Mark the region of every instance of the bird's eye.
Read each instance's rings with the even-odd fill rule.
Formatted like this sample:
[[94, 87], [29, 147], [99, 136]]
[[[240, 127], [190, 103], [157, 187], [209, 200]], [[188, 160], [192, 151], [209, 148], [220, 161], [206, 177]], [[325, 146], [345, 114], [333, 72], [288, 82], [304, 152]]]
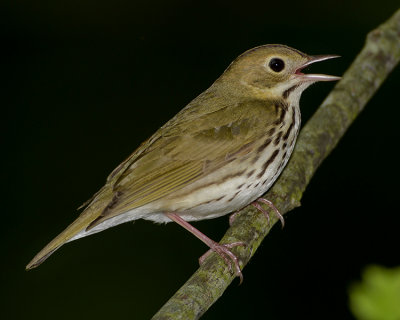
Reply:
[[283, 60], [278, 58], [272, 58], [269, 63], [269, 67], [275, 72], [279, 72], [283, 70], [285, 66], [285, 64]]

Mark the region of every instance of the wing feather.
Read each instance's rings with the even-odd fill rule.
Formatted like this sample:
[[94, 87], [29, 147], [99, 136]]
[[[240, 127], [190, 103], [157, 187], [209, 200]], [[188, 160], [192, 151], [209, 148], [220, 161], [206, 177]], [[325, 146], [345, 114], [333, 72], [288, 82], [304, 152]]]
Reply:
[[[276, 117], [271, 114], [278, 111], [271, 102], [257, 101], [257, 103], [243, 103], [205, 113], [199, 111], [200, 107], [195, 108], [198, 112], [197, 116], [187, 107], [157, 132], [139, 148], [121, 165], [108, 177], [109, 181], [116, 196], [97, 219], [87, 228], [89, 229], [112, 217], [147, 204], [166, 196], [209, 174], [233, 159], [244, 156], [253, 150], [255, 142], [259, 140], [260, 131], [251, 129], [255, 126], [260, 126], [260, 120], [264, 124], [266, 131]], [[183, 117], [186, 108], [189, 113], [191, 121], [182, 121], [178, 116]]]

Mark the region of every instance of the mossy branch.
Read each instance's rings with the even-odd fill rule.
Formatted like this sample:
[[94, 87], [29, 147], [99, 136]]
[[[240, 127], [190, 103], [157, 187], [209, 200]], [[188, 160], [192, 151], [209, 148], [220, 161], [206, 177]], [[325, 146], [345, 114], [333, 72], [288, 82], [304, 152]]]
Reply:
[[[287, 166], [278, 180], [265, 196], [275, 204], [282, 214], [287, 212], [300, 205], [300, 199], [314, 173], [322, 162], [334, 148], [345, 132], [380, 86], [391, 71], [400, 60], [400, 9], [389, 20], [368, 34], [365, 46], [339, 82], [325, 100], [317, 111], [304, 127], [299, 136], [295, 150]], [[226, 264], [218, 255], [212, 253], [192, 276], [158, 312], [152, 319], [199, 319], [207, 310], [223, 293], [236, 276], [230, 273]], [[233, 226], [227, 231], [220, 243], [226, 243], [241, 241], [246, 243], [248, 247], [238, 247], [233, 250], [240, 260], [242, 268], [246, 265], [272, 227], [278, 220], [272, 214], [270, 226], [267, 222], [265, 216], [249, 205], [238, 214]]]

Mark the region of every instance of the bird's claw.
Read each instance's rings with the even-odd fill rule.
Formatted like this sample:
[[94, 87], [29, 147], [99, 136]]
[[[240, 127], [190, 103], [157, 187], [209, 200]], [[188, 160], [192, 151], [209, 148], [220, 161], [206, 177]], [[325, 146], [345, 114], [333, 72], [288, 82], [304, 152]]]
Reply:
[[258, 199], [252, 203], [253, 206], [263, 213], [266, 217], [269, 225], [270, 225], [270, 216], [268, 211], [262, 208], [262, 207], [259, 202], [260, 202], [269, 206], [274, 212], [276, 216], [277, 216], [281, 223], [283, 229], [285, 223], [284, 219], [282, 215], [272, 202], [268, 200], [263, 198], [260, 198]]
[[235, 242], [227, 244], [220, 244], [215, 241], [208, 251], [199, 258], [200, 266], [212, 252], [216, 252], [225, 262], [228, 266], [231, 273], [233, 264], [235, 271], [235, 275], [240, 278], [240, 285], [243, 281], [243, 275], [241, 271], [239, 263], [239, 259], [229, 250], [237, 246], [246, 246], [245, 242]]

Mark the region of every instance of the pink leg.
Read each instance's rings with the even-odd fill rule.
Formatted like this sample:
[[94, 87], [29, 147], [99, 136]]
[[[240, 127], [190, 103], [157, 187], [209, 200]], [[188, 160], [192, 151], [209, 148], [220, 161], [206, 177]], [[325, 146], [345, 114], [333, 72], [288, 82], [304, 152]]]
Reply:
[[260, 198], [251, 204], [255, 207], [265, 215], [268, 221], [268, 224], [270, 221], [269, 212], [265, 210], [260, 206], [259, 202], [263, 203], [267, 205], [273, 210], [280, 221], [281, 221], [282, 227], [283, 228], [285, 223], [284, 219], [282, 215], [272, 202], [263, 198]]
[[209, 238], [183, 219], [178, 215], [174, 213], [165, 213], [169, 218], [190, 232], [203, 242], [210, 248], [199, 260], [200, 264], [204, 261], [207, 256], [213, 251], [222, 257], [229, 267], [232, 272], [232, 263], [235, 268], [236, 276], [240, 276], [240, 284], [243, 280], [243, 276], [240, 268], [238, 258], [229, 250], [232, 248], [238, 246], [245, 246], [244, 242], [236, 242], [228, 244], [220, 244], [216, 242]]

